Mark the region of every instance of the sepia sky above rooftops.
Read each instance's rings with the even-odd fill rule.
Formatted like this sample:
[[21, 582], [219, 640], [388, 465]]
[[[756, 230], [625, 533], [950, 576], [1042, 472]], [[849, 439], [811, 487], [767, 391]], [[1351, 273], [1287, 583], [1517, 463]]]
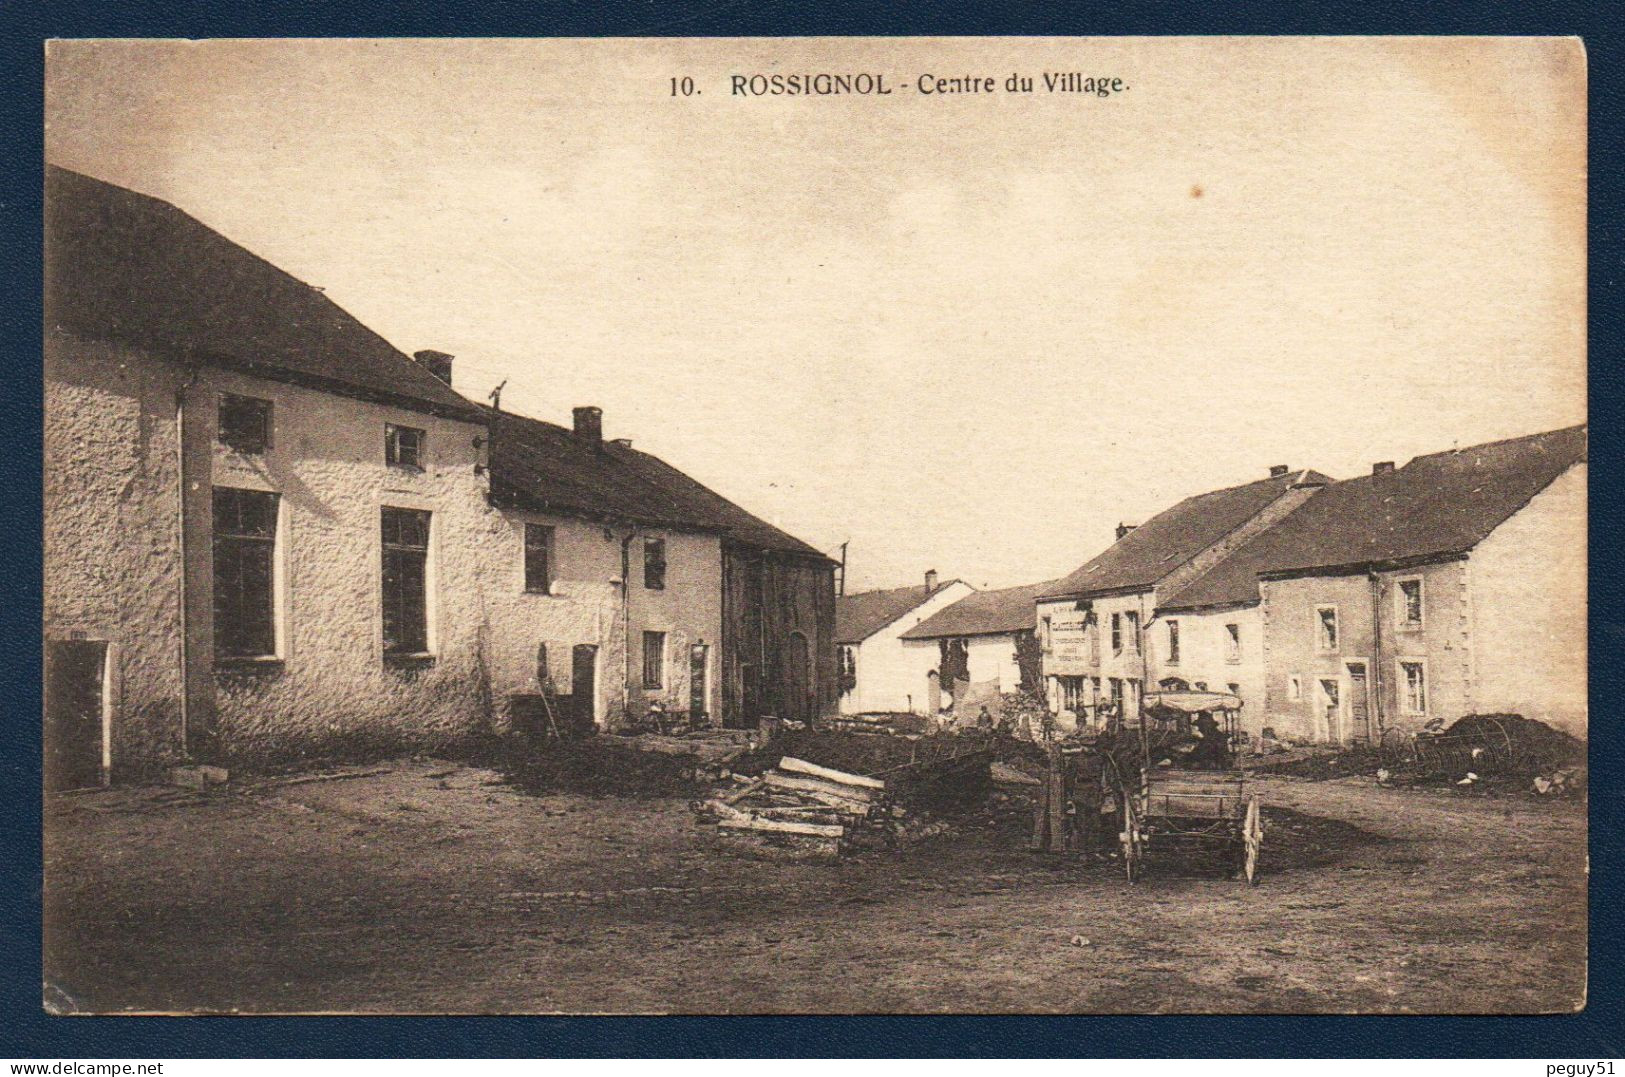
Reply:
[[[850, 590], [913, 583], [929, 567], [982, 588], [1061, 577], [1109, 545], [1117, 521], [1138, 522], [1190, 494], [1260, 479], [1274, 463], [1349, 477], [1383, 461], [1585, 421], [1585, 58], [1577, 40], [1413, 39], [835, 40], [56, 42], [47, 47], [47, 159], [169, 201], [325, 293], [406, 352], [431, 347], [456, 354], [455, 386], [477, 400], [504, 379], [503, 407], [567, 424], [572, 405], [601, 405], [606, 437], [626, 437], [822, 550], [850, 539]], [[734, 97], [732, 74], [883, 73], [890, 96]], [[1122, 78], [1128, 89], [1109, 97], [1044, 92], [1044, 71]], [[915, 80], [924, 75], [994, 77], [995, 94], [922, 95]], [[1033, 94], [1004, 92], [1016, 73], [1035, 79]], [[686, 76], [700, 93], [673, 97], [670, 79]]]

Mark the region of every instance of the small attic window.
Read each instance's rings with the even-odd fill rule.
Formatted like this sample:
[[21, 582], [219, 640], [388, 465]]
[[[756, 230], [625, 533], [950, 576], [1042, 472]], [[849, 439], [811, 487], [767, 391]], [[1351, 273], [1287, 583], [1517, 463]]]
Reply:
[[220, 443], [240, 453], [257, 455], [262, 453], [271, 445], [272, 405], [268, 400], [221, 392], [218, 406], [217, 439]]
[[386, 423], [385, 428], [386, 439], [385, 452], [387, 465], [421, 471], [426, 432], [419, 428]]

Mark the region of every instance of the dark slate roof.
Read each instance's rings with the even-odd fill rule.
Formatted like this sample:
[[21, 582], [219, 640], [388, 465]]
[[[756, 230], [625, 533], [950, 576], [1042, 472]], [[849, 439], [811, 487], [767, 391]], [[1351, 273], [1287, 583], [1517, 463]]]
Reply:
[[1360, 570], [1375, 565], [1418, 563], [1468, 552], [1569, 468], [1587, 457], [1586, 426], [1575, 427], [1417, 457], [1403, 467], [1383, 474], [1371, 474], [1333, 484], [1162, 603], [1158, 609], [1186, 609], [1256, 602], [1258, 575]]
[[1302, 483], [1326, 483], [1332, 480], [1318, 472], [1298, 470], [1259, 481], [1189, 497], [1142, 524], [1086, 564], [1053, 585], [1041, 598], [1089, 597], [1117, 592], [1149, 589], [1175, 569], [1230, 534], [1295, 485]]
[[1005, 589], [975, 592], [938, 612], [901, 636], [905, 639], [928, 639], [1011, 633], [1036, 628], [1036, 600], [1054, 581]]
[[474, 409], [450, 387], [312, 287], [263, 260], [167, 202], [64, 169], [47, 166], [45, 207], [46, 265], [45, 306], [47, 326], [149, 349], [178, 359], [188, 359], [430, 413], [477, 419]]
[[657, 458], [612, 441], [585, 442], [566, 427], [490, 408], [481, 408], [492, 433], [489, 449], [492, 502], [501, 507], [715, 533], [747, 547], [827, 560], [818, 550], [760, 519]]
[[885, 590], [878, 590], [841, 596], [836, 601], [836, 625], [835, 642], [845, 644], [859, 643], [904, 615], [947, 587], [958, 581], [946, 581], [928, 592], [923, 584]]

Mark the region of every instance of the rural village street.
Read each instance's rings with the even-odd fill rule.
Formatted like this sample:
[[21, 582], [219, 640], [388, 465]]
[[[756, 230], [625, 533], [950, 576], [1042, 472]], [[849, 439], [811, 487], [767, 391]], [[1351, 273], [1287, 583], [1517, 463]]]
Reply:
[[680, 800], [524, 795], [489, 770], [417, 760], [342, 780], [250, 785], [213, 795], [130, 787], [49, 799], [46, 835], [46, 1004], [57, 1011], [599, 1012], [1564, 1012], [1583, 1004], [1586, 963], [1586, 823], [1583, 804], [1375, 786], [1368, 777], [1315, 781], [1263, 776], [1258, 781], [1269, 827], [1260, 886], [1164, 867], [1130, 888], [1117, 861], [1049, 858], [1025, 851], [1026, 812], [1014, 809], [892, 854], [872, 853], [833, 862], [763, 860], [722, 844]]

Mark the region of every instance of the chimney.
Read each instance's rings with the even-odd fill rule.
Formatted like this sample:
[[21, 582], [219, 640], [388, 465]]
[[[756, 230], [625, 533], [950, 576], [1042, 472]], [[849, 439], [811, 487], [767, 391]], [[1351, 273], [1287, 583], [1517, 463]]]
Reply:
[[1277, 478], [1285, 476], [1290, 469], [1288, 465], [1281, 464], [1271, 466], [1268, 473], [1270, 478]]
[[595, 446], [602, 442], [602, 410], [594, 405], [573, 408], [574, 435], [578, 438]]
[[452, 368], [454, 356], [443, 352], [432, 350], [422, 350], [414, 353], [413, 358], [428, 369], [436, 378], [449, 386], [452, 382]]
[[925, 572], [925, 589], [928, 594], [933, 592], [937, 589], [938, 573], [934, 568]]
[[1395, 465], [1393, 461], [1381, 461], [1373, 464], [1372, 471], [1373, 475], [1389, 473], [1394, 471]]
[[1120, 523], [1116, 526], [1115, 536], [1117, 540], [1121, 540], [1138, 525]]

